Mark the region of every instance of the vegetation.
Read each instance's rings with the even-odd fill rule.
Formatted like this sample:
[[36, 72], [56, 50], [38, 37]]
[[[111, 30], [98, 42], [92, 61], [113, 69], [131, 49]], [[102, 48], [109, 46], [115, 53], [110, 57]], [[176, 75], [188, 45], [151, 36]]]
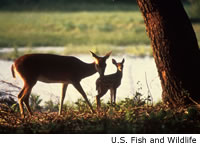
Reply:
[[[65, 104], [66, 109], [61, 116], [57, 116], [57, 112], [51, 112], [43, 111], [43, 113], [36, 111], [32, 117], [27, 117], [21, 120], [19, 112], [14, 112], [12, 108], [5, 104], [0, 103], [0, 132], [3, 133], [200, 133], [200, 123], [198, 118], [200, 117], [200, 113], [195, 107], [183, 108], [177, 109], [176, 111], [172, 111], [165, 106], [161, 103], [159, 103], [154, 106], [148, 106], [141, 101], [136, 103], [134, 99], [127, 98], [116, 105], [112, 106], [108, 103], [109, 104], [102, 103], [102, 111], [96, 114], [92, 114], [87, 106], [84, 101], [80, 99], [73, 105]], [[93, 103], [94, 108], [95, 107], [96, 103]], [[54, 107], [55, 104], [51, 106]]]
[[[58, 116], [58, 109], [59, 103], [51, 100], [45, 102], [44, 106], [40, 106], [41, 98], [37, 95], [31, 95], [31, 101], [30, 105], [34, 110], [34, 114], [32, 117], [26, 116], [23, 120], [20, 116], [19, 110], [18, 103], [11, 98], [7, 99], [0, 99], [0, 133], [200, 133], [200, 122], [198, 118], [200, 117], [200, 113], [199, 109], [195, 106], [191, 106], [187, 108], [179, 108], [175, 111], [170, 109], [162, 103], [158, 103], [155, 105], [152, 104], [153, 99], [151, 95], [144, 96], [140, 93], [140, 87], [133, 96], [135, 97], [126, 98], [120, 101], [115, 105], [111, 105], [110, 102], [106, 103], [102, 102], [101, 111], [94, 114], [92, 113], [84, 100], [79, 99], [73, 104], [66, 101], [64, 105], [64, 110], [62, 115]], [[96, 108], [96, 103], [93, 102], [92, 104], [95, 110]]]
[[[115, 5], [115, 9], [114, 10], [118, 10], [117, 4], [124, 5], [131, 4], [135, 4], [136, 2], [137, 1], [129, 0], [83, 0], [85, 1], [79, 0], [56, 0], [56, 2], [53, 0], [1, 0], [0, 2], [0, 6], [1, 10], [18, 11], [25, 11], [30, 10], [45, 11], [43, 10], [50, 11], [73, 11], [86, 10], [86, 9], [91, 11], [94, 10], [107, 10], [112, 11], [113, 9], [113, 6], [111, 5]], [[122, 9], [127, 11], [130, 10], [125, 7], [126, 8]], [[111, 6], [109, 7], [105, 7], [105, 5], [107, 6]], [[112, 9], [108, 9], [111, 7], [112, 7]], [[87, 6], [90, 5], [90, 7]]]
[[28, 48], [24, 50], [22, 50], [19, 48], [13, 48], [11, 51], [7, 52], [0, 52], [0, 59], [5, 60], [14, 60], [19, 57], [25, 54], [34, 53], [47, 53], [64, 55], [83, 54], [89, 54], [89, 50], [91, 50], [97, 54], [102, 55], [111, 50], [113, 55], [124, 54], [125, 54], [142, 57], [147, 56], [152, 56], [152, 50], [150, 46], [148, 45], [133, 45], [121, 47], [116, 47], [109, 45], [102, 45], [94, 46], [82, 45], [76, 46], [78, 45], [67, 45], [69, 46], [65, 47], [63, 51], [59, 51], [49, 50], [45, 51], [45, 49], [41, 50], [36, 50], [33, 48]]
[[[125, 3], [120, 1], [105, 1], [99, 2], [98, 0], [94, 1], [89, 1], [89, 3], [83, 2], [81, 4], [77, 5], [78, 0], [74, 1], [67, 1], [59, 0], [55, 5], [55, 2], [51, 0], [28, 0], [20, 1], [16, 0], [12, 2], [8, 0], [2, 2], [2, 7], [0, 7], [0, 48], [5, 47], [17, 48], [24, 47], [33, 48], [39, 46], [61, 46], [66, 47], [65, 51], [61, 54], [82, 53], [88, 53], [89, 50], [96, 49], [101, 53], [110, 49], [114, 50], [114, 53], [127, 53], [142, 56], [152, 54], [150, 46], [148, 50], [144, 47], [151, 45], [145, 31], [145, 27], [142, 16], [135, 2], [131, 2], [128, 0]], [[194, 13], [199, 14], [193, 7], [199, 5], [194, 2], [185, 5], [190, 17], [194, 18]], [[1, 53], [0, 55], [1, 59], [15, 59], [18, 55], [14, 56], [10, 53]], [[200, 44], [200, 26], [198, 22], [193, 24], [199, 42]], [[28, 50], [23, 53], [34, 52], [34, 48]], [[98, 5], [95, 3], [98, 2]]]
[[[6, 53], [0, 53], [1, 59], [14, 59], [26, 53], [38, 52], [31, 48], [37, 46], [65, 46], [66, 48], [61, 54], [84, 53], [88, 53], [89, 49], [99, 53], [103, 53], [108, 50], [113, 50], [113, 53], [127, 53], [141, 56], [145, 56], [149, 53], [152, 54], [148, 46], [150, 42], [146, 34], [143, 20], [141, 15], [136, 6], [118, 3], [107, 2], [103, 3], [95, 4], [98, 0], [86, 4], [82, 3], [78, 5], [74, 3], [70, 3], [70, 5], [63, 5], [64, 0], [59, 0], [57, 5], [51, 0], [21, 0], [23, 1], [15, 0], [15, 4], [9, 0], [0, 0], [0, 47], [10, 47], [14, 48], [12, 52]], [[151, 97], [141, 98], [141, 94], [138, 91], [133, 98], [127, 98], [119, 102], [113, 106], [109, 103], [102, 103], [102, 109], [99, 113], [92, 114], [84, 101], [80, 99], [74, 104], [65, 103], [64, 108], [63, 115], [59, 116], [57, 114], [59, 103], [55, 103], [51, 100], [45, 102], [44, 106], [41, 106], [41, 98], [37, 95], [32, 95], [30, 99], [30, 104], [34, 112], [34, 116], [23, 119], [20, 116], [18, 103], [14, 99], [5, 100], [7, 99], [0, 100], [0, 133], [200, 133], [200, 120], [199, 122], [200, 112], [198, 106], [187, 106], [187, 108], [180, 107], [173, 111], [161, 102], [153, 106], [151, 103]], [[200, 24], [195, 22], [193, 25], [198, 39], [200, 43]], [[30, 48], [24, 51], [20, 51], [17, 47], [26, 47]], [[92, 102], [93, 107], [96, 108], [96, 103]], [[191, 6], [187, 5], [188, 13]], [[47, 6], [45, 1], [50, 3]]]
[[191, 0], [190, 3], [190, 7], [188, 8], [188, 12], [191, 18], [194, 19], [198, 19], [199, 21], [200, 17], [199, 15], [200, 11], [200, 1], [195, 0]]
[[[55, 5], [55, 2], [51, 0], [31, 0], [17, 1], [19, 0], [11, 1], [2, 1], [2, 7], [0, 7], [0, 47], [12, 47], [10, 48], [26, 47], [31, 48], [39, 46], [62, 46], [66, 47], [64, 54], [77, 53], [88, 53], [89, 50], [96, 48], [103, 53], [103, 50], [112, 49], [117, 52], [121, 52], [144, 56], [146, 53], [151, 54], [151, 49], [142, 48], [143, 46], [150, 45], [150, 41], [145, 32], [145, 27], [142, 16], [135, 2], [129, 4], [129, 0], [121, 2], [121, 1], [90, 1], [88, 3], [84, 2], [78, 5], [79, 0], [73, 1], [69, 1], [59, 0]], [[192, 18], [199, 14], [197, 10], [192, 7], [198, 7], [198, 2], [193, 2], [190, 4], [185, 4], [187, 11]], [[193, 24], [199, 43], [200, 41], [200, 26], [198, 22]], [[16, 58], [10, 54], [0, 54], [2, 59], [6, 58], [13, 59]], [[145, 53], [140, 53], [135, 47], [145, 50]], [[95, 3], [98, 2], [98, 5]], [[116, 49], [121, 48], [123, 49]]]
[[27, 12], [0, 12], [0, 47], [4, 47], [35, 46], [65, 46], [70, 44], [77, 45], [90, 45], [107, 44], [116, 46], [120, 46], [138, 44], [149, 44], [149, 41], [146, 35], [142, 17], [139, 11], [125, 12], [120, 11], [116, 12], [66, 12], [68, 13], [60, 12], [35, 12], [29, 11]]

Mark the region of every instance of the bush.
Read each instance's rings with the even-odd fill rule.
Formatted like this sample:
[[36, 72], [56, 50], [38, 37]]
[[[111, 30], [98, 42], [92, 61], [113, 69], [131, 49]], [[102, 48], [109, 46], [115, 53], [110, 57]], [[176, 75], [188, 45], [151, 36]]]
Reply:
[[35, 95], [31, 94], [30, 99], [30, 104], [31, 108], [35, 111], [36, 110], [41, 111], [42, 107], [40, 105], [41, 101], [42, 103], [42, 98], [41, 100], [39, 95]]
[[46, 101], [44, 105], [44, 109], [48, 111], [49, 112], [57, 112], [59, 107], [59, 103], [55, 103], [51, 100], [47, 101]]
[[200, 14], [199, 16], [200, 12], [200, 1], [198, 0], [193, 0], [191, 3], [190, 7], [189, 8], [189, 14], [191, 18], [196, 19], [200, 19]]

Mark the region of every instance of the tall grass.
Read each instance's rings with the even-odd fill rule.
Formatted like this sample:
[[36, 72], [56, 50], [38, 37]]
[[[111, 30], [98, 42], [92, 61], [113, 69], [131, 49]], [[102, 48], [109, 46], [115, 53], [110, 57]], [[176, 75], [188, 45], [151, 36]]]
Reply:
[[[76, 3], [65, 4], [57, 3], [53, 6], [53, 1], [46, 6], [42, 1], [36, 5], [11, 5], [8, 7], [0, 7], [0, 47], [20, 47], [51, 46], [65, 46], [69, 48], [68, 46], [74, 46], [73, 48], [84, 46], [88, 47], [92, 46], [96, 47], [100, 46], [123, 47], [129, 47], [125, 51], [132, 52], [136, 50], [131, 50], [129, 46], [137, 45], [150, 45], [150, 41], [146, 33], [142, 16], [136, 4], [126, 5], [128, 4], [110, 3], [99, 3], [98, 5], [94, 3], [82, 3], [79, 5]], [[200, 24], [198, 23], [193, 24], [199, 43], [200, 45]], [[187, 11], [189, 12], [190, 5], [187, 5]], [[68, 49], [66, 53], [73, 51]]]
[[122, 11], [106, 12], [102, 11], [100, 12], [96, 11], [92, 12], [81, 11], [77, 12], [34, 12], [28, 11], [30, 12], [0, 12], [0, 47], [27, 46], [63, 46], [71, 44], [76, 45], [95, 45], [99, 44], [120, 45], [147, 44], [150, 42], [146, 35], [145, 28], [141, 14], [137, 11], [126, 12]]

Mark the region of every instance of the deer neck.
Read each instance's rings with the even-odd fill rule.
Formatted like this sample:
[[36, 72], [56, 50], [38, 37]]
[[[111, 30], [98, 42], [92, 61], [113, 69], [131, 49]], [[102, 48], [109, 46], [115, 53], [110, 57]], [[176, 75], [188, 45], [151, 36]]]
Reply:
[[96, 73], [97, 72], [95, 68], [95, 63], [88, 63], [90, 64], [85, 63], [84, 67], [85, 68], [79, 71], [82, 71], [83, 74], [83, 78], [90, 76]]
[[116, 74], [120, 77], [122, 77], [123, 72], [118, 70], [117, 70]]

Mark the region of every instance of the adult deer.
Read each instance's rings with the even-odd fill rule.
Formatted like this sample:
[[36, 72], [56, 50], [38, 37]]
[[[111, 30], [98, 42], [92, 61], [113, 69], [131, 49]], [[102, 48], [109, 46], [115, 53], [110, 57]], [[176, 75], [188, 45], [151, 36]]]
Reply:
[[121, 63], [117, 63], [115, 59], [112, 59], [112, 63], [117, 67], [117, 72], [113, 74], [103, 76], [103, 75], [99, 77], [96, 81], [96, 90], [98, 91], [98, 95], [96, 96], [97, 108], [99, 110], [101, 106], [100, 98], [104, 95], [105, 95], [108, 90], [110, 90], [111, 100], [111, 104], [112, 104], [116, 102], [116, 96], [117, 88], [120, 86], [122, 77], [123, 69], [123, 65], [125, 60], [123, 59]]
[[24, 83], [24, 85], [22, 89], [18, 95], [18, 98], [21, 116], [24, 117], [24, 110], [23, 106], [24, 104], [30, 116], [32, 113], [29, 104], [29, 97], [32, 89], [38, 80], [39, 81], [47, 83], [62, 83], [62, 93], [60, 101], [59, 114], [60, 115], [62, 111], [64, 98], [65, 98], [66, 91], [68, 84], [72, 84], [78, 91], [82, 95], [86, 102], [89, 106], [92, 112], [94, 111], [92, 106], [87, 98], [86, 94], [82, 88], [80, 82], [82, 79], [94, 74], [98, 71], [101, 75], [104, 73], [106, 65], [106, 61], [112, 52], [107, 53], [104, 57], [100, 57], [95, 54], [91, 52], [93, 57], [95, 58], [95, 62], [89, 64], [82, 61], [75, 57], [71, 56], [64, 56], [49, 54], [29, 54], [22, 56], [15, 60], [11, 68], [13, 77], [15, 78], [15, 73], [19, 74]]

